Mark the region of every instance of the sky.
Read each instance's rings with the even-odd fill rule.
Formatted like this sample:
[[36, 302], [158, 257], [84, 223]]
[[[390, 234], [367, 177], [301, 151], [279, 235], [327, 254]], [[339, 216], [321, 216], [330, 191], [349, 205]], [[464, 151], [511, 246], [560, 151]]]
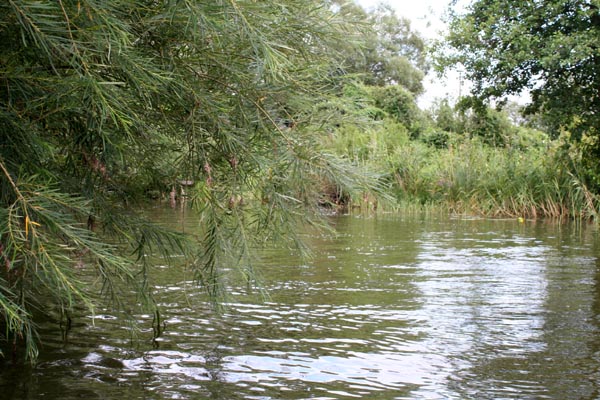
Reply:
[[[446, 28], [443, 19], [449, 8], [450, 0], [387, 0], [382, 1], [378, 0], [356, 0], [357, 3], [367, 10], [375, 7], [382, 2], [391, 5], [396, 11], [397, 15], [410, 19], [412, 28], [420, 33], [425, 39], [432, 40], [441, 37], [442, 33]], [[459, 74], [455, 71], [449, 71], [446, 78], [439, 78], [432, 72], [424, 79], [425, 92], [417, 99], [419, 105], [423, 108], [429, 108], [436, 98], [442, 98], [447, 97], [452, 100], [456, 100], [459, 96], [459, 92], [465, 94], [468, 89], [468, 82], [460, 82]]]
[[382, 2], [391, 5], [396, 11], [399, 16], [409, 18], [412, 22], [413, 29], [420, 31], [426, 38], [436, 38], [438, 35], [438, 31], [444, 29], [442, 18], [449, 6], [450, 0], [359, 0], [355, 1], [366, 9], [374, 8], [378, 4]]

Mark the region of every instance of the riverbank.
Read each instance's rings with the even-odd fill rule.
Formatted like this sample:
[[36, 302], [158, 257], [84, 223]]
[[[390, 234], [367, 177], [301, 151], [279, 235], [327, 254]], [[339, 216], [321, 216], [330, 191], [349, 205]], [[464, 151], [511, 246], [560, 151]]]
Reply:
[[[531, 129], [520, 128], [500, 146], [488, 143], [481, 138], [431, 129], [415, 138], [400, 124], [385, 121], [379, 125], [363, 131], [355, 129], [342, 128], [331, 136], [327, 146], [342, 157], [379, 177], [379, 183], [393, 200], [386, 201], [381, 206], [389, 208], [410, 208], [427, 206], [445, 209], [452, 213], [463, 213], [494, 217], [596, 219], [600, 208], [600, 198], [586, 183], [585, 169], [581, 160], [581, 150], [561, 138], [552, 140], [542, 132]], [[352, 197], [353, 204], [364, 204], [364, 194]]]

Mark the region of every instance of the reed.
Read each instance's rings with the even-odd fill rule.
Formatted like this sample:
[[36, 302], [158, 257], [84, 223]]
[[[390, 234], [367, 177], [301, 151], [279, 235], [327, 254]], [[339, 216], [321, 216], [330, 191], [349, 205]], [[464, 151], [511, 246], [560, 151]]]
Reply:
[[551, 141], [542, 133], [520, 130], [504, 147], [493, 147], [477, 138], [470, 138], [455, 134], [449, 134], [446, 146], [435, 146], [428, 140], [411, 140], [401, 124], [388, 128], [385, 122], [378, 127], [367, 132], [356, 129], [342, 129], [338, 135], [332, 138], [331, 144], [338, 153], [343, 153], [353, 161], [380, 171], [380, 176], [396, 200], [395, 207], [404, 210], [435, 208], [461, 214], [474, 214], [496, 217], [596, 219], [600, 206], [600, 198], [587, 187], [576, 156], [565, 151], [564, 144], [559, 141]]
[[440, 153], [438, 157], [432, 160], [436, 162], [437, 182], [438, 190], [457, 211], [470, 212], [491, 216], [534, 218], [544, 217], [561, 218], [595, 218], [599, 205], [597, 196], [589, 190], [575, 167], [569, 165], [560, 155], [556, 145], [540, 148], [517, 150], [509, 148], [494, 148], [469, 140], [458, 151], [452, 150]]

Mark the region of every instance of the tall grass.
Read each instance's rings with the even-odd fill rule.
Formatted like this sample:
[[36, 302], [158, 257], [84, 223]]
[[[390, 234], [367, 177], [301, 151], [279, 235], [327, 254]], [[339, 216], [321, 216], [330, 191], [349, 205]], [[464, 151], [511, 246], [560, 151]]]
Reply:
[[341, 129], [332, 139], [330, 144], [339, 154], [344, 154], [355, 162], [376, 169], [396, 199], [396, 206], [407, 208], [436, 206], [451, 212], [475, 214], [496, 217], [549, 218], [570, 218], [583, 219], [596, 218], [600, 207], [600, 199], [588, 189], [578, 171], [577, 158], [565, 151], [562, 142], [552, 141], [538, 132], [522, 130], [504, 147], [493, 147], [476, 138], [470, 138], [455, 134], [448, 134], [442, 143], [423, 136], [420, 140], [411, 140], [402, 125], [384, 123], [365, 132], [354, 129]]
[[598, 200], [586, 187], [573, 169], [568, 168], [568, 164], [560, 155], [555, 145], [539, 148], [516, 150], [512, 148], [496, 148], [487, 146], [475, 140], [470, 140], [460, 144], [457, 148], [437, 152], [436, 157], [430, 158], [429, 172], [421, 175], [426, 177], [428, 186], [426, 190], [437, 199], [442, 200], [455, 211], [470, 212], [492, 216], [505, 216], [531, 218], [545, 217], [564, 218], [588, 218], [597, 216]]

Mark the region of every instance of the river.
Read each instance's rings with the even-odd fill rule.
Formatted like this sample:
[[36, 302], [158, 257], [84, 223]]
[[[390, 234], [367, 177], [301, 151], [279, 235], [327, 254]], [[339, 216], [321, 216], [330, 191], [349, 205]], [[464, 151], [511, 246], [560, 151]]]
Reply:
[[[343, 216], [331, 218], [338, 235], [324, 234], [308, 238], [315, 255], [304, 263], [283, 250], [264, 251], [259, 267], [269, 298], [263, 301], [243, 286], [231, 286], [227, 307], [221, 316], [213, 312], [203, 292], [194, 286], [178, 265], [155, 265], [158, 278], [154, 283], [163, 318], [161, 337], [152, 342], [151, 315], [140, 315], [134, 338], [129, 323], [106, 311], [77, 317], [66, 337], [56, 326], [41, 326], [46, 343], [36, 367], [4, 368], [0, 375], [0, 399], [353, 399], [600, 399], [600, 279], [598, 234], [594, 226], [528, 221], [381, 215], [369, 217]], [[179, 218], [176, 211], [165, 211], [156, 216], [167, 221]]]

